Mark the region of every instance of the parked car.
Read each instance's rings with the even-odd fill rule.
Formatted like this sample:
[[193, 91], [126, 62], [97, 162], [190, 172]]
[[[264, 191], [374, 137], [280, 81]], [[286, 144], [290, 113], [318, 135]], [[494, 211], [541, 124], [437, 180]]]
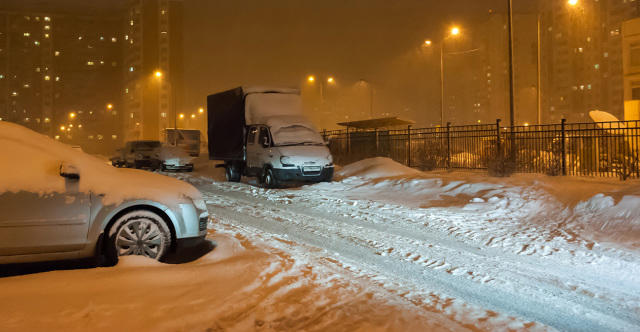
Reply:
[[116, 155], [111, 158], [112, 165], [116, 167], [123, 167], [140, 169], [141, 168], [147, 168], [153, 170], [161, 169], [161, 163], [159, 156], [161, 145], [160, 141], [150, 140], [127, 141], [124, 148], [117, 150]]
[[164, 130], [164, 142], [168, 145], [177, 146], [181, 148], [192, 157], [198, 157], [200, 154], [201, 134], [200, 130], [193, 129], [168, 128]]
[[99, 159], [18, 125], [6, 122], [0, 122], [0, 222], [0, 264], [83, 258], [96, 256], [105, 257], [107, 263], [114, 264], [121, 255], [140, 255], [160, 260], [170, 252], [202, 242], [205, 238], [209, 213], [199, 191], [190, 184], [158, 174], [128, 169], [119, 169], [111, 167]]
[[161, 161], [161, 167], [163, 171], [186, 171], [190, 172], [194, 170], [194, 166], [192, 162], [193, 158], [180, 146], [164, 145], [160, 150], [159, 157]]

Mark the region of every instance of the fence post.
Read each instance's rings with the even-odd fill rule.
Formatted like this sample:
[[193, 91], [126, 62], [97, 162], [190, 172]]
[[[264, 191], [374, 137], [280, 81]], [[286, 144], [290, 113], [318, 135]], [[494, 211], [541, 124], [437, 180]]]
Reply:
[[378, 128], [375, 128], [375, 137], [376, 151], [375, 155], [376, 157], [379, 156], [379, 135]]
[[447, 169], [450, 169], [451, 167], [451, 141], [450, 132], [451, 122], [447, 122], [446, 128], [447, 140]]
[[500, 160], [501, 156], [502, 158], [501, 143], [501, 130], [500, 132], [501, 126], [500, 128], [501, 119], [496, 119], [496, 145], [496, 160]]
[[566, 124], [566, 119], [562, 118], [564, 119], [561, 119], [561, 155], [562, 159], [561, 163], [562, 167], [562, 175], [565, 176], [567, 175], [566, 166], [566, 147], [565, 142], [566, 136], [566, 132], [565, 128]]
[[407, 134], [407, 138], [408, 142], [407, 147], [407, 166], [411, 167], [411, 125], [408, 125]]
[[347, 153], [350, 153], [351, 151], [351, 144], [349, 128], [348, 125], [346, 130], [347, 148]]
[[323, 130], [323, 135], [322, 133], [323, 139], [326, 143], [327, 140], [326, 130], [327, 131], [328, 130], [324, 129]]

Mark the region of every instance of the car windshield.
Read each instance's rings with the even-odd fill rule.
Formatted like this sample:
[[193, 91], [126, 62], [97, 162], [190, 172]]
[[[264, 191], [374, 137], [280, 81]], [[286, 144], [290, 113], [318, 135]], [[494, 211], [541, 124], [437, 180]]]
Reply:
[[133, 147], [136, 150], [150, 150], [158, 148], [160, 148], [161, 144], [159, 141], [145, 141], [143, 142], [134, 142]]
[[273, 132], [272, 133], [275, 145], [279, 146], [290, 145], [323, 145], [324, 141], [321, 135], [312, 129], [299, 125], [291, 125], [293, 126], [282, 127]]

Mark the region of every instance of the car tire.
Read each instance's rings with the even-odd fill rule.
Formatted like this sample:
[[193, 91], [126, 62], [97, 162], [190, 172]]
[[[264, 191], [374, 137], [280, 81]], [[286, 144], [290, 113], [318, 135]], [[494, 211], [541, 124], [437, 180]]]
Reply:
[[154, 213], [146, 210], [136, 210], [127, 213], [118, 218], [108, 231], [105, 253], [105, 265], [110, 266], [117, 264], [118, 257], [129, 255], [139, 255], [158, 260], [160, 260], [168, 253], [171, 246], [171, 232], [167, 224], [161, 217]]
[[236, 165], [231, 163], [232, 164], [227, 164], [225, 168], [225, 175], [228, 182], [240, 182], [241, 178], [241, 176], [240, 171]]
[[278, 184], [278, 181], [272, 169], [270, 168], [266, 168], [263, 175], [263, 182], [266, 188], [277, 188]]

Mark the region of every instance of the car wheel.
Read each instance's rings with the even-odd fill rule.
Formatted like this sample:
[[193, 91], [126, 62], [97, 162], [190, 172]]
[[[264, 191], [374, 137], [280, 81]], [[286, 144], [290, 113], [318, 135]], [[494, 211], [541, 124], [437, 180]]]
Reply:
[[241, 179], [241, 175], [239, 170], [238, 167], [232, 164], [228, 164], [225, 168], [225, 175], [228, 182], [239, 182]]
[[127, 213], [119, 218], [112, 226], [108, 233], [108, 240], [105, 258], [107, 265], [116, 265], [119, 256], [138, 255], [158, 260], [161, 260], [168, 251], [171, 245], [171, 233], [165, 221], [159, 216], [152, 212], [144, 210], [138, 210]]
[[268, 188], [276, 188], [278, 184], [278, 182], [271, 168], [267, 168], [264, 173], [263, 181], [264, 185]]

